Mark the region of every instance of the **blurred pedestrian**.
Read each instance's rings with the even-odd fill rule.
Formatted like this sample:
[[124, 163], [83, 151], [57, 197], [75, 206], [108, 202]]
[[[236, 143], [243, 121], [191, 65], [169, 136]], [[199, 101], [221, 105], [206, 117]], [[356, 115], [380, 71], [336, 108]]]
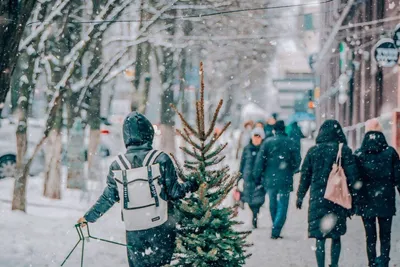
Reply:
[[[358, 167], [360, 180], [359, 184], [360, 188], [358, 196], [357, 207], [357, 214], [361, 216], [364, 224], [367, 244], [366, 245], [369, 267], [375, 266], [380, 267], [388, 267], [390, 259], [392, 217], [396, 214], [395, 199], [395, 187], [397, 187], [400, 193], [400, 163], [399, 156], [394, 148], [388, 145], [385, 137], [381, 131], [381, 127], [378, 119], [373, 119], [366, 122], [366, 133], [361, 146], [355, 153], [356, 162]], [[376, 225], [378, 221], [381, 256], [377, 257], [376, 251], [377, 233]]]
[[297, 150], [301, 153], [301, 139], [305, 138], [305, 137], [300, 127], [299, 127], [297, 122], [294, 122], [290, 124], [288, 134], [291, 139], [294, 143]]
[[266, 133], [266, 138], [273, 137], [274, 135], [274, 126], [276, 122], [276, 120], [272, 117], [268, 119], [264, 127], [265, 135]]
[[241, 199], [244, 203], [248, 203], [253, 215], [252, 220], [253, 227], [257, 229], [257, 219], [260, 208], [264, 204], [265, 200], [265, 191], [262, 185], [256, 185], [252, 172], [256, 158], [263, 140], [265, 136], [263, 129], [259, 128], [255, 128], [251, 134], [251, 140], [249, 144], [245, 147], [242, 155], [240, 167], [241, 177], [244, 181], [243, 190], [241, 194]]
[[310, 197], [308, 215], [308, 232], [309, 238], [316, 238], [316, 256], [318, 267], [325, 267], [325, 245], [326, 239], [332, 239], [331, 252], [331, 267], [338, 267], [338, 265], [341, 249], [341, 236], [345, 234], [347, 229], [346, 224], [347, 217], [350, 215], [350, 211], [324, 198], [326, 188], [329, 176], [333, 165], [336, 161], [338, 156], [339, 144], [343, 144], [341, 159], [341, 166], [343, 167], [348, 183], [352, 185], [356, 180], [357, 176], [357, 169], [351, 149], [347, 146], [347, 142], [341, 126], [337, 120], [327, 120], [322, 125], [316, 140], [316, 145], [309, 150], [305, 158], [301, 171], [301, 180], [298, 188], [296, 205], [298, 209], [302, 208], [303, 199], [310, 188]]
[[248, 145], [251, 139], [251, 131], [253, 130], [254, 122], [251, 120], [247, 121], [243, 124], [244, 127], [240, 133], [238, 145], [236, 153], [236, 159], [239, 159], [239, 155], [243, 152], [243, 148], [247, 145]]
[[257, 184], [261, 183], [267, 191], [269, 196], [271, 217], [273, 224], [271, 236], [272, 239], [276, 239], [281, 238], [281, 231], [285, 223], [286, 219], [289, 201], [290, 193], [293, 189], [293, 177], [294, 173], [299, 167], [301, 159], [300, 155], [296, 149], [294, 143], [285, 133], [285, 125], [283, 121], [277, 121], [274, 127], [275, 136], [269, 138], [264, 141], [257, 156], [253, 172], [253, 174]]

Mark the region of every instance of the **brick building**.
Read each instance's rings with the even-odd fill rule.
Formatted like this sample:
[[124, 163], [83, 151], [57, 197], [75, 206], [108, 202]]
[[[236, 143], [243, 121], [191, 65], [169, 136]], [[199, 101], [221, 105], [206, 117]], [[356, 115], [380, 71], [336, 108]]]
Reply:
[[387, 135], [391, 135], [390, 125], [391, 113], [395, 108], [399, 107], [398, 102], [399, 67], [379, 67], [373, 57], [372, 50], [374, 46], [381, 38], [386, 37], [392, 38], [394, 28], [400, 23], [400, 5], [390, 0], [335, 0], [321, 5], [321, 26], [320, 31], [321, 47], [317, 62], [315, 64], [315, 71], [319, 80], [319, 86], [317, 94], [317, 117], [320, 122], [325, 119], [334, 118], [340, 121], [346, 128], [350, 143], [354, 146], [358, 145], [363, 134], [363, 122], [371, 118], [383, 116], [383, 121]]

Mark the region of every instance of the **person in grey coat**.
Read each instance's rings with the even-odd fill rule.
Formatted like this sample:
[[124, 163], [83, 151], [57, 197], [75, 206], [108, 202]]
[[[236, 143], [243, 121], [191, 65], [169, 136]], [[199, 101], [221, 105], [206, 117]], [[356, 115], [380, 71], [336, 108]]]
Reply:
[[[175, 247], [176, 232], [175, 229], [175, 222], [172, 215], [169, 215], [167, 222], [159, 226], [145, 230], [133, 231], [126, 231], [126, 238], [128, 246], [128, 261], [130, 267], [153, 267], [162, 266], [170, 263]], [[134, 167], [137, 162], [133, 160], [136, 158], [142, 163], [147, 154], [152, 148], [154, 134], [154, 130], [152, 125], [143, 114], [132, 112], [126, 118], [123, 125], [123, 136], [125, 145], [127, 149], [125, 156]], [[179, 183], [177, 177], [175, 168], [171, 159], [167, 154], [161, 153], [155, 161], [155, 163], [160, 165], [161, 176], [158, 181], [163, 189], [159, 196], [165, 201], [176, 200], [184, 197], [186, 193], [195, 191], [199, 188], [196, 182], [189, 181], [185, 183]], [[116, 182], [112, 171], [121, 169], [117, 162], [116, 160], [111, 164], [107, 178], [107, 185], [103, 193], [89, 211], [81, 218], [77, 221], [83, 225], [88, 222], [93, 224], [112, 207], [120, 198]], [[168, 212], [172, 211], [171, 207]]]

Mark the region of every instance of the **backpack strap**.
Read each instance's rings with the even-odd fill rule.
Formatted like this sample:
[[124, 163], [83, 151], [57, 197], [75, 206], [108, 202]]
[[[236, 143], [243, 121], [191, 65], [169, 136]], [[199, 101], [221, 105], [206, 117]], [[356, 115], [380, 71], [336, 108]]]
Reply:
[[127, 170], [126, 164], [122, 164], [124, 163], [121, 161], [120, 155], [118, 155], [115, 160], [122, 171], [123, 170]]
[[153, 156], [157, 151], [158, 150], [150, 150], [145, 157], [143, 161], [143, 166], [147, 166], [147, 165]]
[[163, 153], [162, 151], [156, 151], [156, 153], [154, 153], [147, 163], [146, 166], [150, 166], [153, 165], [159, 156], [159, 155]]
[[150, 165], [147, 166], [148, 181], [149, 185], [150, 193], [155, 202], [156, 207], [159, 207], [159, 200], [158, 195], [156, 189], [154, 185], [153, 179], [152, 166]]
[[132, 166], [130, 162], [126, 157], [124, 154], [119, 154], [118, 157], [121, 162], [125, 168], [126, 169], [132, 169]]

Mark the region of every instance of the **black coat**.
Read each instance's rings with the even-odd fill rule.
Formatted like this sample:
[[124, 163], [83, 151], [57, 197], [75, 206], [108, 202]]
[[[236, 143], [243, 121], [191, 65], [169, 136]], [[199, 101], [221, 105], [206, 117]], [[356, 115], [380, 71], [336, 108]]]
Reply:
[[[344, 170], [350, 187], [353, 185], [357, 178], [357, 169], [351, 149], [346, 145], [346, 141], [342, 130], [337, 128], [333, 124], [326, 128], [322, 127], [317, 139], [317, 144], [309, 150], [302, 165], [301, 174], [301, 179], [297, 194], [298, 200], [303, 200], [309, 188], [310, 190], [310, 198], [308, 214], [308, 230], [310, 238], [337, 238], [345, 234], [347, 229], [346, 225], [346, 221], [349, 211], [344, 208], [329, 201], [324, 198], [327, 182], [338, 152], [339, 142], [344, 143], [342, 154], [342, 166]], [[332, 121], [328, 121], [330, 124]]]
[[400, 187], [400, 162], [399, 157], [395, 149], [387, 144], [385, 137], [381, 132], [370, 131], [365, 136], [361, 148], [355, 152], [356, 162], [359, 170], [359, 174], [360, 181], [359, 186], [361, 187], [358, 199], [356, 204], [357, 210], [357, 214], [366, 217], [389, 217], [395, 215], [396, 211], [395, 202], [395, 186]]
[[[128, 252], [130, 266], [146, 267], [161, 266], [170, 262], [175, 246], [175, 222], [171, 214], [168, 221], [164, 224], [160, 226], [146, 230], [136, 231], [127, 231], [127, 242], [131, 247]], [[127, 150], [125, 155], [132, 165], [135, 166], [142, 163], [146, 155], [152, 148], [152, 141], [154, 134], [153, 128], [150, 122], [141, 114], [134, 112], [125, 120], [123, 130], [124, 140]], [[165, 200], [175, 200], [184, 197], [187, 192], [195, 190], [198, 186], [191, 182], [179, 183], [177, 177], [173, 162], [167, 154], [163, 153], [156, 159], [155, 164], [160, 164], [161, 177], [158, 180], [164, 190], [160, 193], [160, 197]], [[119, 164], [115, 161], [111, 164], [107, 178], [107, 185], [103, 193], [94, 205], [84, 216], [88, 222], [93, 223], [108, 211], [114, 204], [120, 200], [116, 182], [113, 176], [113, 170], [121, 170]], [[150, 249], [156, 254], [145, 254], [145, 249]], [[137, 160], [133, 161], [136, 156]]]
[[263, 188], [258, 188], [252, 174], [252, 169], [253, 171], [255, 161], [260, 148], [260, 146], [254, 146], [251, 142], [244, 148], [243, 152], [240, 165], [240, 171], [242, 175], [242, 179], [244, 180], [244, 186], [243, 191], [241, 194], [241, 200], [247, 203], [251, 206], [262, 206], [265, 201], [265, 192]]
[[294, 143], [284, 132], [278, 132], [276, 136], [266, 139], [262, 144], [259, 152], [257, 156], [253, 172], [253, 175], [257, 183], [262, 183], [266, 190], [272, 189], [287, 193], [293, 191], [293, 177], [294, 173], [299, 167], [301, 160], [300, 152], [296, 148]]

